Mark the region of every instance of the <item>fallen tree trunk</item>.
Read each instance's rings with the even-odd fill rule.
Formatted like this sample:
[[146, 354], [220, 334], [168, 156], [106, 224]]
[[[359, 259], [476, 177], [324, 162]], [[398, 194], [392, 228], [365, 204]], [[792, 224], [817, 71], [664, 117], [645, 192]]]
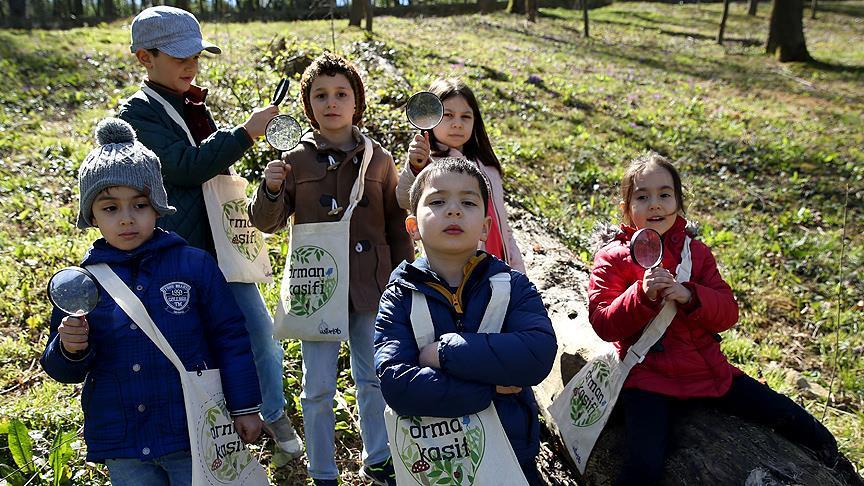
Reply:
[[[583, 366], [587, 359], [609, 349], [611, 345], [600, 340], [589, 325], [587, 317], [587, 270], [570, 251], [546, 232], [545, 225], [516, 210], [511, 212], [511, 223], [524, 255], [529, 277], [539, 290], [550, 313], [559, 343], [559, 352], [552, 371], [545, 381], [534, 389], [545, 423], [550, 426], [548, 444], [555, 467], [566, 471], [541, 470], [550, 484], [612, 485], [625, 457], [623, 419], [616, 409], [591, 455], [584, 475], [580, 475], [562, 445], [547, 409], [573, 375]], [[787, 440], [767, 427], [752, 423], [704, 405], [694, 405], [686, 408], [674, 422], [662, 485], [729, 485], [762, 486], [790, 484], [832, 486], [851, 485], [864, 486], [864, 482], [844, 457], [833, 470], [822, 464], [808, 451]]]

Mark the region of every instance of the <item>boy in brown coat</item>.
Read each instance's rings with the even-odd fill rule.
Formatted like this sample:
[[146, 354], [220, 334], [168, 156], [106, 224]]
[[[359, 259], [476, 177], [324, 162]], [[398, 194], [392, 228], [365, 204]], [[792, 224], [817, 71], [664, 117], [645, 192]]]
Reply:
[[[347, 206], [351, 189], [358, 176], [364, 149], [363, 138], [357, 126], [366, 107], [362, 81], [354, 66], [341, 57], [324, 53], [306, 70], [301, 80], [301, 94], [305, 113], [314, 129], [303, 137], [300, 144], [280, 160], [269, 163], [249, 209], [251, 222], [262, 231], [272, 233], [286, 226], [289, 217], [294, 215], [294, 224], [333, 222], [340, 220]], [[395, 485], [383, 416], [384, 403], [373, 361], [373, 335], [378, 303], [393, 268], [404, 260], [413, 261], [413, 245], [403, 225], [407, 214], [397, 203], [395, 192], [398, 176], [391, 155], [373, 141], [373, 154], [366, 173], [363, 197], [352, 215], [349, 236], [349, 304], [349, 335], [352, 374], [356, 384], [362, 437], [364, 443], [362, 477], [379, 485]], [[303, 387], [301, 398], [307, 447], [308, 470], [316, 485], [336, 484], [339, 473], [335, 460], [334, 441], [335, 417], [332, 406], [336, 385], [339, 342], [302, 341]]]

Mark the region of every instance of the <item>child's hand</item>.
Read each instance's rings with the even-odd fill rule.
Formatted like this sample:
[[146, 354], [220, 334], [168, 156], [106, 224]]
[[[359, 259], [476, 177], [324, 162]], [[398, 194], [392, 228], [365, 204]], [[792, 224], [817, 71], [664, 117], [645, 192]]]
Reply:
[[504, 386], [496, 385], [496, 393], [501, 394], [517, 394], [522, 391], [522, 387], [512, 386]]
[[419, 357], [419, 364], [422, 366], [426, 366], [437, 369], [440, 369], [440, 363], [438, 349], [439, 342], [437, 341], [424, 346], [421, 350]]
[[234, 427], [239, 436], [244, 443], [253, 443], [259, 438], [262, 429], [263, 423], [258, 413], [251, 413], [253, 414], [241, 415], [233, 417]]
[[264, 176], [267, 189], [272, 194], [278, 194], [281, 190], [282, 185], [287, 175], [288, 169], [287, 164], [280, 160], [275, 160], [270, 162], [269, 162], [264, 171]]
[[410, 144], [408, 153], [409, 157], [409, 161], [417, 171], [421, 170], [428, 164], [430, 155], [430, 145], [428, 133], [427, 131], [422, 134], [416, 134]]
[[651, 301], [656, 301], [659, 296], [661, 296], [663, 291], [676, 283], [670, 272], [664, 268], [659, 266], [654, 268], [648, 269], [644, 273], [642, 281], [642, 289]]
[[662, 294], [665, 301], [675, 301], [681, 304], [687, 304], [692, 299], [692, 292], [686, 287], [680, 283], [677, 283], [664, 290]]
[[89, 325], [85, 316], [79, 317], [66, 316], [61, 322], [58, 328], [58, 332], [61, 343], [64, 349], [70, 353], [79, 353], [85, 351], [89, 345], [88, 339], [89, 335]]
[[278, 107], [273, 105], [268, 106], [255, 109], [242, 126], [253, 140], [254, 140], [264, 135], [267, 123], [280, 112], [279, 111]]

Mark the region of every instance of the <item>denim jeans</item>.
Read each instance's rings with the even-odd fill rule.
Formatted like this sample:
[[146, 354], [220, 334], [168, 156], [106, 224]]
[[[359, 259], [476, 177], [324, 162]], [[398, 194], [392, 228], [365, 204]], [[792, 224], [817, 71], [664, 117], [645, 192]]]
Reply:
[[[333, 409], [337, 377], [337, 363], [341, 342], [301, 341], [303, 368], [303, 390], [300, 397], [304, 420], [309, 475], [315, 479], [337, 479], [339, 474], [335, 459], [335, 414]], [[374, 365], [373, 335], [376, 312], [353, 312], [349, 314], [349, 339], [351, 372], [356, 386], [359, 411], [359, 423], [363, 445], [362, 459], [364, 464], [375, 464], [385, 461], [390, 455], [383, 413], [385, 405]]]
[[249, 335], [262, 397], [261, 412], [264, 421], [269, 423], [278, 419], [284, 412], [284, 408], [286, 403], [283, 388], [283, 369], [282, 365], [283, 349], [273, 338], [273, 324], [271, 316], [256, 285], [252, 283], [234, 282], [229, 282], [229, 286], [246, 319], [246, 328]]
[[190, 450], [167, 454], [154, 459], [145, 461], [135, 458], [109, 459], [104, 462], [108, 468], [112, 486], [187, 486], [192, 484], [192, 466]]

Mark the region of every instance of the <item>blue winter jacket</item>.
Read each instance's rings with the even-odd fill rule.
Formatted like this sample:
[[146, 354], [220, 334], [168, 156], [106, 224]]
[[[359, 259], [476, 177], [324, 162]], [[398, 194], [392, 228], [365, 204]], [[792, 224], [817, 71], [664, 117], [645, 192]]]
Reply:
[[[454, 417], [481, 411], [494, 401], [500, 420], [520, 463], [533, 461], [539, 450], [539, 422], [537, 405], [530, 387], [539, 384], [550, 372], [557, 350], [555, 334], [540, 295], [525, 275], [509, 268], [505, 263], [479, 250], [466, 269], [467, 273], [462, 285], [453, 294], [446, 282], [430, 269], [425, 257], [410, 264], [404, 262], [393, 271], [389, 284], [381, 298], [375, 333], [375, 363], [385, 401], [399, 415]], [[426, 295], [439, 347], [440, 369], [418, 366], [419, 352], [410, 321], [412, 293], [415, 289]], [[490, 277], [501, 272], [509, 272], [511, 276], [511, 295], [501, 334], [476, 334], [491, 296]], [[495, 385], [523, 387], [519, 394], [496, 394]]]
[[[52, 314], [48, 343], [40, 362], [49, 376], [63, 383], [84, 383], [81, 399], [84, 416], [84, 435], [87, 446], [87, 460], [98, 462], [114, 458], [150, 459], [190, 448], [179, 374], [173, 365], [101, 287], [98, 306], [87, 316], [90, 330], [88, 347], [80, 357], [63, 350], [57, 331], [64, 314], [55, 308]], [[261, 401], [259, 386], [243, 315], [214, 260], [207, 252], [190, 246], [180, 236], [157, 229], [149, 241], [129, 253], [113, 248], [103, 239], [97, 240], [88, 251], [82, 265], [106, 263], [141, 300], [151, 317], [189, 371], [219, 367], [228, 409], [233, 412], [256, 412]]]

